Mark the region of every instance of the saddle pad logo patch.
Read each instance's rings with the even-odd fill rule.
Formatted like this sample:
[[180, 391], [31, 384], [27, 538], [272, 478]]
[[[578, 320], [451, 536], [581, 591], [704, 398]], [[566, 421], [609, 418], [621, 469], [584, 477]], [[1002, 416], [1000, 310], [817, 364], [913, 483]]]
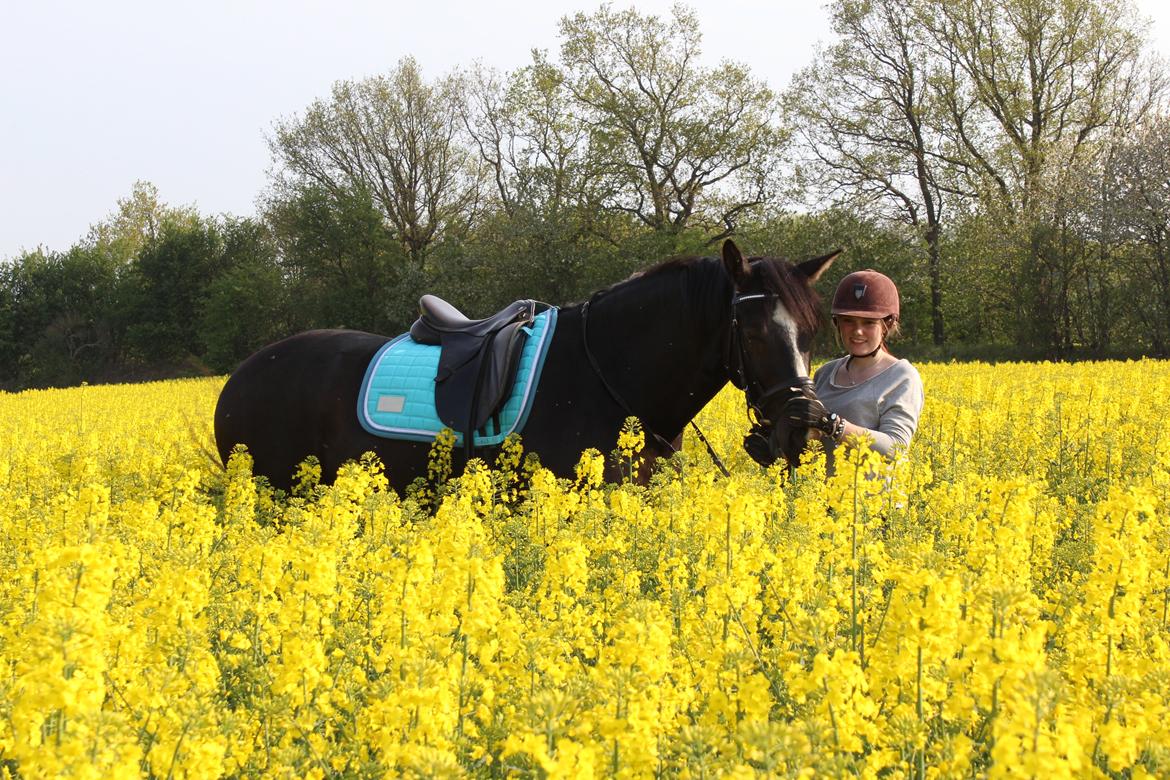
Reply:
[[400, 413], [404, 410], [406, 398], [404, 395], [393, 395], [385, 394], [379, 396], [376, 408], [378, 412], [395, 414]]

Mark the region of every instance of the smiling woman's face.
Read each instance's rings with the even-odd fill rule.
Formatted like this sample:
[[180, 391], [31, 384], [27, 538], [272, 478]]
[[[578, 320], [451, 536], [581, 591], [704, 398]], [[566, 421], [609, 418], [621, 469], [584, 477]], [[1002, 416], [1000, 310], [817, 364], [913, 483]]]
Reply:
[[885, 323], [880, 319], [854, 316], [838, 315], [835, 320], [841, 340], [851, 355], [862, 356], [873, 353], [881, 346], [885, 333]]

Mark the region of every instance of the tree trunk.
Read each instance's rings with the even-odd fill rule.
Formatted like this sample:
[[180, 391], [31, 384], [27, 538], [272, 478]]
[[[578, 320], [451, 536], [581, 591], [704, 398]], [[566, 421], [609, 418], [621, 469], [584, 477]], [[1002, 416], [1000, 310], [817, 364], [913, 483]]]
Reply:
[[927, 237], [931, 303], [932, 336], [933, 344], [941, 347], [945, 341], [944, 322], [942, 310], [942, 287], [940, 265], [940, 250], [939, 246], [940, 230], [938, 224], [932, 224], [928, 231]]

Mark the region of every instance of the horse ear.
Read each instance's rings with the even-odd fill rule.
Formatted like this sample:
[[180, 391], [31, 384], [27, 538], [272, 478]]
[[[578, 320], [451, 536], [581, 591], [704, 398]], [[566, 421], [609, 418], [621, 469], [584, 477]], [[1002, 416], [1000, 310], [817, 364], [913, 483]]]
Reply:
[[838, 249], [826, 255], [808, 260], [797, 265], [797, 270], [807, 277], [810, 284], [816, 283], [826, 270], [828, 270], [836, 258], [841, 254], [842, 250]]
[[722, 247], [722, 257], [727, 274], [736, 282], [750, 277], [750, 268], [749, 263], [733, 240], [727, 238]]

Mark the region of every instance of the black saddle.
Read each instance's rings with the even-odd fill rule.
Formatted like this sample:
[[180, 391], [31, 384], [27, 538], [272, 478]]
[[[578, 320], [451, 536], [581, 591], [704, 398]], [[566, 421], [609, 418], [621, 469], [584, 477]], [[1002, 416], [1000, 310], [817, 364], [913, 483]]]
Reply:
[[531, 300], [516, 301], [490, 317], [478, 320], [470, 320], [446, 301], [430, 294], [422, 296], [419, 303], [420, 315], [410, 329], [410, 336], [417, 342], [442, 347], [435, 382], [435, 405], [437, 414], [444, 424], [463, 434], [465, 448], [470, 454], [474, 432], [480, 430], [504, 403], [512, 386], [525, 340], [537, 313], [538, 302]]

